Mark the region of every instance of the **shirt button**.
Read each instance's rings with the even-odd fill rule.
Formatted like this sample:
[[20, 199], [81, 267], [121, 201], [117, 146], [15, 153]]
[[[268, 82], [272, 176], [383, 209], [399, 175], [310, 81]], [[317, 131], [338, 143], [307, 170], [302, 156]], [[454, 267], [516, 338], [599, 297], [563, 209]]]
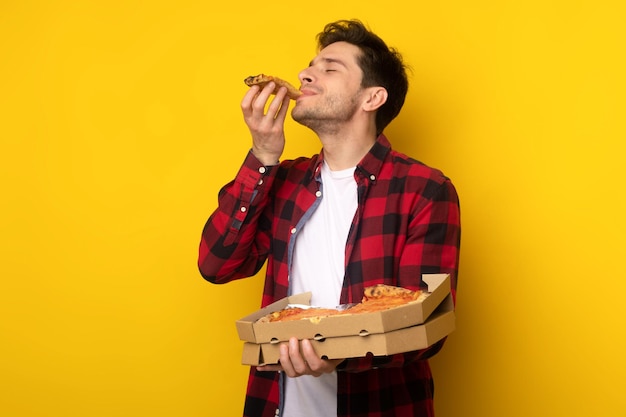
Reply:
[[280, 415], [280, 410], [278, 409], [276, 409], [275, 415], [278, 416]]
[[262, 185], [264, 181], [263, 180], [262, 178], [260, 181], [259, 179], [258, 185]]
[[371, 176], [370, 174], [370, 179], [371, 181], [375, 181], [376, 180], [376, 176], [372, 174]]
[[264, 174], [266, 171], [266, 167], [263, 166], [259, 168], [259, 172], [262, 174]]
[[319, 191], [316, 191], [315, 195], [317, 196], [315, 197], [320, 197], [322, 196], [322, 192], [318, 190]]
[[290, 231], [292, 233], [290, 234], [295, 234], [297, 230], [294, 226]]
[[243, 213], [247, 211], [247, 208], [243, 206], [241, 208], [240, 206], [240, 211]]

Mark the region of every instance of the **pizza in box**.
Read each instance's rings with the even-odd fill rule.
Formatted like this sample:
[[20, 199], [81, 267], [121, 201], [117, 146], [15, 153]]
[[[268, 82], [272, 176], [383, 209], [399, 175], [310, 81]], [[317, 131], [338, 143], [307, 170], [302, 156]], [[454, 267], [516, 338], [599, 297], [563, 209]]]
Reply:
[[412, 290], [404, 288], [382, 284], [366, 287], [361, 302], [341, 309], [324, 308], [303, 306], [288, 306], [285, 308], [271, 313], [260, 318], [257, 322], [264, 323], [283, 322], [309, 319], [312, 322], [318, 322], [325, 317], [345, 315], [351, 315], [372, 313], [387, 310], [414, 302], [420, 302], [428, 296], [429, 292], [418, 290]]

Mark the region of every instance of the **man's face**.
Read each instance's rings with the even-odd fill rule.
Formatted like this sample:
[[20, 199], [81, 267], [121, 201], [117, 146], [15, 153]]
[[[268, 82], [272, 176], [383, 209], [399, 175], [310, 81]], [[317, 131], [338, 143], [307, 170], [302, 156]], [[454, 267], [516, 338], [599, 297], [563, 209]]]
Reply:
[[302, 85], [301, 90], [304, 94], [296, 100], [296, 104], [292, 111], [293, 119], [319, 133], [331, 133], [350, 120], [360, 105], [361, 80], [363, 75], [357, 61], [360, 51], [357, 46], [344, 42], [336, 42], [325, 47], [311, 62], [309, 67], [300, 72], [299, 77]]

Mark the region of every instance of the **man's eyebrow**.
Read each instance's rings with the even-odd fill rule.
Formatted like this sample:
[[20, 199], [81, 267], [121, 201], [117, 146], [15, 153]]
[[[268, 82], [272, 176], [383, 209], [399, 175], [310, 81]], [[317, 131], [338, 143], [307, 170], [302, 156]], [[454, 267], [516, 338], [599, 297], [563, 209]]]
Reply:
[[314, 65], [316, 60], [321, 61], [325, 63], [336, 64], [338, 64], [346, 68], [347, 68], [347, 66], [344, 61], [341, 60], [336, 58], [328, 57], [322, 57], [310, 61], [309, 66], [313, 66]]

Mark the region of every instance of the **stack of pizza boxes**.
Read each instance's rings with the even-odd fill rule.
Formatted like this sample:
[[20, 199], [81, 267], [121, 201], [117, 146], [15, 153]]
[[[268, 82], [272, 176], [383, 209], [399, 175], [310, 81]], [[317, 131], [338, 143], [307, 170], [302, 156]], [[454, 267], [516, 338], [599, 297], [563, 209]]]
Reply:
[[244, 343], [242, 361], [243, 365], [260, 365], [277, 363], [279, 358], [279, 345], [293, 337], [310, 339], [317, 353], [322, 357], [329, 359], [361, 357], [371, 354], [375, 356], [388, 355], [427, 348], [452, 332], [455, 327], [454, 305], [450, 291], [450, 274], [429, 274], [423, 276], [423, 281], [428, 284], [428, 295], [421, 300], [378, 312], [330, 316], [315, 320], [304, 319], [295, 321], [275, 322], [258, 322], [259, 318], [292, 305], [309, 305], [311, 293], [301, 293], [280, 300], [237, 321], [236, 325], [239, 337]]

